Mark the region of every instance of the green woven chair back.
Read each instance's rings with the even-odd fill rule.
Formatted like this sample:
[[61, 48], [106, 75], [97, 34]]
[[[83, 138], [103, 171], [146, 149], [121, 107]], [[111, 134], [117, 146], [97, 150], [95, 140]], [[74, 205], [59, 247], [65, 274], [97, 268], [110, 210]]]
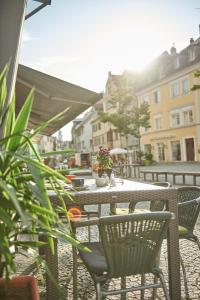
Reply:
[[192, 200], [187, 203], [178, 206], [178, 211], [179, 225], [184, 227], [187, 228], [188, 231], [192, 233], [194, 229], [196, 222], [200, 212], [200, 202], [196, 202], [194, 198], [193, 202]]
[[[166, 202], [162, 201], [156, 200], [158, 201], [151, 201], [150, 206], [150, 211], [160, 211], [164, 210], [165, 204], [165, 203]], [[168, 188], [170, 187], [170, 183], [168, 182], [153, 182], [155, 183], [151, 183], [154, 185]]]
[[199, 197], [200, 197], [200, 188], [195, 186], [184, 186], [186, 187], [181, 187], [177, 189], [178, 191], [178, 203], [179, 203], [191, 200], [196, 199]]
[[122, 215], [100, 218], [99, 228], [100, 234], [105, 256], [107, 261], [108, 269], [108, 278], [114, 278], [138, 274], [148, 273], [153, 271], [154, 267], [156, 267], [156, 259], [161, 247], [163, 239], [166, 235], [166, 233], [171, 216], [170, 212], [152, 212], [148, 213]]

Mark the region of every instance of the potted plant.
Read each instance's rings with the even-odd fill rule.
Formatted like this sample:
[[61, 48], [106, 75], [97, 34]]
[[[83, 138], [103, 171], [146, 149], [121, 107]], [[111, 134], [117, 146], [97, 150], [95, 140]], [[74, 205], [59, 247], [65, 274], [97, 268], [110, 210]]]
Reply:
[[[54, 252], [54, 242], [53, 238], [59, 238], [78, 247], [82, 247], [78, 241], [73, 238], [69, 220], [64, 202], [60, 192], [55, 187], [59, 187], [65, 193], [60, 180], [66, 182], [65, 176], [45, 165], [33, 145], [31, 141], [34, 135], [38, 133], [57, 118], [62, 118], [63, 113], [43, 124], [31, 132], [28, 129], [28, 122], [33, 100], [33, 89], [29, 94], [22, 108], [17, 117], [15, 117], [15, 99], [13, 96], [8, 108], [5, 101], [7, 93], [6, 88], [6, 81], [8, 70], [8, 66], [6, 66], [0, 75], [0, 173], [0, 234], [1, 238], [0, 243], [0, 277], [8, 280], [16, 271], [15, 260], [15, 249], [18, 247], [25, 249], [39, 247], [48, 244], [53, 254]], [[54, 208], [49, 199], [45, 183], [47, 179], [57, 194], [60, 201], [60, 207]], [[33, 240], [27, 239], [20, 240], [19, 236], [24, 234], [38, 237], [41, 234], [46, 237], [45, 242], [41, 242], [37, 238]], [[58, 210], [65, 212], [68, 223], [68, 226], [64, 225], [59, 218]], [[30, 149], [34, 155], [30, 155]]]
[[144, 162], [146, 166], [148, 166], [152, 164], [153, 160], [153, 154], [149, 152], [146, 152], [144, 158], [145, 156], [145, 161]]
[[139, 150], [137, 151], [136, 152], [137, 158], [137, 162], [142, 165], [144, 164], [144, 163], [143, 159], [144, 155], [143, 151]]
[[112, 169], [113, 163], [112, 159], [110, 155], [110, 149], [105, 148], [101, 146], [99, 148], [98, 156], [97, 154], [98, 168], [98, 176], [101, 177], [105, 172], [110, 178], [111, 172], [112, 174]]

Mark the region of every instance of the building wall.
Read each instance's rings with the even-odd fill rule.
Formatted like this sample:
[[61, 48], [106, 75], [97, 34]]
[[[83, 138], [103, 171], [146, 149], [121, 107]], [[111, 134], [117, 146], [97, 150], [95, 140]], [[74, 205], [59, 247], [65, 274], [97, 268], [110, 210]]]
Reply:
[[98, 152], [99, 150], [99, 146], [101, 146], [111, 148], [120, 147], [120, 139], [119, 135], [115, 129], [111, 124], [107, 123], [102, 123], [99, 116], [92, 121], [92, 136], [93, 152]]
[[92, 148], [92, 127], [91, 122], [93, 118], [94, 115], [96, 115], [96, 113], [93, 108], [83, 116], [83, 118], [74, 120], [74, 124], [72, 130], [72, 132], [73, 146], [78, 153], [83, 152], [91, 152]]
[[[198, 81], [194, 77], [194, 72], [200, 68], [200, 62], [194, 65], [181, 70], [161, 81], [157, 82], [151, 86], [142, 90], [138, 94], [138, 96], [140, 103], [145, 100], [149, 102], [151, 114], [151, 128], [146, 132], [142, 132], [141, 142], [143, 150], [145, 151], [145, 145], [150, 145], [151, 143], [153, 158], [157, 161], [186, 161], [190, 160], [199, 161], [200, 159], [198, 152], [200, 148], [199, 128], [200, 112], [200, 98], [199, 91], [190, 91], [191, 87]], [[179, 84], [180, 90], [180, 94], [176, 96], [172, 96], [172, 85], [177, 84]], [[155, 97], [154, 93], [156, 90], [160, 90], [160, 102], [155, 104]], [[192, 143], [194, 148], [194, 154], [190, 157], [187, 151], [190, 151], [191, 144], [186, 147], [186, 143]], [[188, 79], [188, 91], [183, 91], [183, 80], [185, 83]], [[160, 152], [164, 152], [164, 156], [160, 155]], [[155, 119], [161, 119], [161, 123], [160, 121]]]
[[[93, 132], [93, 139], [95, 139], [94, 144], [93, 142], [95, 152], [97, 149], [96, 144], [98, 140], [102, 145], [103, 146], [111, 148], [127, 148], [127, 147], [132, 150], [137, 145], [138, 141], [134, 137], [130, 136], [128, 138], [128, 144], [125, 138], [121, 136], [120, 135], [117, 131], [117, 130], [111, 123], [107, 122], [108, 123], [104, 123], [101, 127], [101, 130], [98, 132]], [[116, 109], [110, 106], [109, 101], [109, 100], [113, 94], [114, 94], [117, 89], [118, 84], [119, 80], [123, 80], [124, 78], [126, 79], [127, 87], [130, 85], [134, 86], [135, 76], [136, 75], [129, 72], [125, 71], [122, 75], [115, 75], [111, 74], [111, 72], [108, 73], [108, 78], [106, 83], [105, 92], [102, 100], [103, 104], [103, 111], [107, 113], [110, 113], [115, 112]], [[136, 104], [134, 100], [133, 101], [132, 105]], [[98, 120], [94, 122], [99, 122], [99, 120]]]

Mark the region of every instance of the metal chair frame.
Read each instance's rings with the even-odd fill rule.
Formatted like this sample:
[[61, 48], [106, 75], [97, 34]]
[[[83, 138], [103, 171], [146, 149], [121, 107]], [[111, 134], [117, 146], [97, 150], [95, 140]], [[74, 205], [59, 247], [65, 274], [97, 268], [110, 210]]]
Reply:
[[[182, 202], [178, 204], [178, 210], [179, 226], [181, 226], [186, 229], [186, 232], [182, 234], [179, 234], [179, 239], [186, 239], [196, 243], [200, 251], [200, 242], [198, 238], [194, 233], [193, 231], [198, 217], [200, 212], [200, 195], [197, 199], [193, 199], [188, 201]], [[184, 285], [185, 289], [185, 293], [186, 299], [190, 299], [189, 295], [189, 291], [188, 287], [187, 280], [186, 272], [183, 260], [180, 254], [180, 261], [183, 274]], [[192, 191], [198, 191], [197, 189], [193, 190]], [[200, 189], [199, 188], [199, 193], [200, 193]], [[183, 191], [181, 188], [181, 192]]]

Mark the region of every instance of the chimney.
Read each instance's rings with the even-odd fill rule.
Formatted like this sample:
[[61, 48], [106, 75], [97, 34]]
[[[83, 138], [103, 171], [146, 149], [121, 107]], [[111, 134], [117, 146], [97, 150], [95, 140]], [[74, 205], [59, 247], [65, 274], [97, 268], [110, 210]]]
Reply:
[[190, 38], [190, 45], [194, 43], [194, 39], [192, 38]]
[[170, 52], [172, 56], [176, 55], [176, 49], [174, 45], [173, 45], [170, 50]]

